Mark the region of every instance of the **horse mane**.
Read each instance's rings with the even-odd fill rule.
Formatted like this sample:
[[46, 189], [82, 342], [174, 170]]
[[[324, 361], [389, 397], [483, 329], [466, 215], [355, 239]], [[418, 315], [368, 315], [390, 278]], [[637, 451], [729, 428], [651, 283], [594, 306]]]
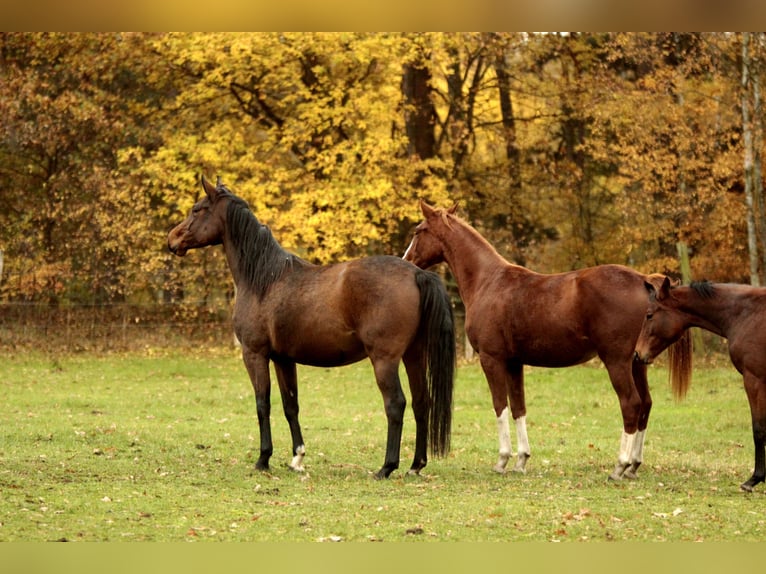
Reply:
[[716, 294], [716, 290], [713, 283], [707, 280], [703, 280], [701, 281], [694, 281], [689, 285], [692, 290], [701, 297], [707, 299], [713, 298]]
[[454, 230], [453, 222], [455, 222], [467, 232], [470, 237], [489, 252], [494, 253], [498, 257], [505, 260], [499, 253], [495, 247], [472, 225], [468, 221], [453, 213], [449, 213], [447, 209], [439, 209], [438, 211], [441, 219], [445, 227], [450, 231]]
[[[284, 249], [273, 236], [268, 226], [261, 224], [252, 212], [245, 201], [229, 192], [229, 201], [226, 214], [226, 233], [238, 256], [240, 278], [256, 295], [260, 300], [264, 297], [270, 286], [281, 278], [285, 270], [293, 264], [295, 257]], [[228, 191], [221, 185], [222, 191]]]
[[[691, 383], [693, 355], [693, 342], [690, 331], [687, 327], [683, 332], [680, 338], [668, 348], [669, 372], [673, 393], [676, 399], [683, 399], [687, 393]], [[692, 292], [705, 299], [715, 298], [716, 292], [714, 284], [707, 280], [691, 282], [689, 286]]]

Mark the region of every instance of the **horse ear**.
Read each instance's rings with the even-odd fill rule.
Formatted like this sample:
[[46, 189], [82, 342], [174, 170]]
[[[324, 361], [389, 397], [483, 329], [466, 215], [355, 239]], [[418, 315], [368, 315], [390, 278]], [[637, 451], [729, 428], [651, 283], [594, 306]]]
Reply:
[[670, 284], [670, 280], [666, 275], [656, 273], [646, 276], [644, 283], [646, 289], [650, 296], [654, 296], [660, 299], [667, 295]]
[[423, 214], [426, 218], [435, 214], [436, 209], [428, 204], [424, 199], [420, 199], [420, 207]]
[[670, 295], [671, 283], [671, 278], [665, 277], [660, 288], [658, 295], [658, 299], [660, 300], [664, 299]]
[[646, 276], [645, 281], [645, 286], [650, 295], [654, 293], [660, 289], [662, 285], [663, 280], [666, 278], [665, 275], [655, 273], [650, 275]]
[[217, 189], [202, 173], [201, 179], [201, 183], [206, 194], [211, 202], [215, 201], [217, 194]]
[[447, 211], [448, 214], [454, 215], [456, 212], [458, 208], [458, 205], [456, 201]]

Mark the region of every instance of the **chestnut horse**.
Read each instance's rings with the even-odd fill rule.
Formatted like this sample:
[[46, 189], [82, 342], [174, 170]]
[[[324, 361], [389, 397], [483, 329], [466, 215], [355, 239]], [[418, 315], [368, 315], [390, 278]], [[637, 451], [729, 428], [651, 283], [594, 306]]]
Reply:
[[523, 472], [530, 453], [526, 424], [523, 366], [562, 367], [578, 364], [597, 356], [603, 361], [618, 397], [623, 419], [623, 430], [617, 464], [610, 479], [634, 478], [643, 458], [643, 445], [652, 402], [646, 376], [646, 365], [634, 360], [635, 345], [646, 310], [647, 296], [644, 284], [646, 280], [659, 281], [660, 275], [647, 276], [623, 266], [605, 265], [560, 274], [544, 275], [507, 262], [472, 226], [454, 215], [456, 206], [448, 210], [436, 209], [421, 201], [421, 209], [426, 219], [418, 225], [404, 258], [424, 269], [445, 260], [454, 275], [466, 310], [466, 335], [478, 354], [490, 389], [498, 425], [499, 459], [493, 470], [503, 473], [512, 453], [508, 406], [515, 422], [518, 449], [514, 471]]
[[[693, 326], [705, 329], [727, 339], [730, 358], [737, 371], [743, 375], [745, 389], [750, 405], [754, 446], [754, 470], [752, 476], [739, 487], [749, 492], [766, 479], [766, 333], [766, 289], [744, 285], [695, 282], [688, 286], [672, 286], [667, 280], [658, 287], [652, 283], [646, 285], [649, 295], [649, 303], [644, 324], [636, 345], [636, 354], [639, 359], [648, 363], [668, 346], [681, 337], [688, 336], [688, 329]], [[683, 369], [690, 374], [692, 365], [691, 357], [689, 353], [669, 358], [676, 368]], [[685, 396], [690, 378], [686, 376], [686, 385], [673, 388], [677, 396]]]
[[401, 436], [406, 402], [398, 374], [399, 363], [403, 360], [409, 381], [416, 431], [414, 458], [410, 471], [417, 474], [427, 463], [427, 446], [436, 457], [449, 452], [455, 363], [454, 327], [451, 303], [440, 277], [392, 256], [369, 257], [327, 266], [316, 266], [283, 249], [266, 226], [258, 221], [246, 203], [223, 185], [214, 186], [203, 176], [204, 198], [195, 204], [188, 217], [168, 233], [168, 246], [172, 252], [181, 257], [190, 249], [221, 244], [238, 290], [233, 315], [234, 330], [241, 344], [244, 362], [254, 388], [260, 433], [260, 453], [255, 469], [267, 470], [273, 449], [270, 422], [270, 384], [269, 361], [273, 363], [292, 440], [292, 469], [302, 471], [305, 449], [298, 417], [299, 412], [296, 364], [330, 367], [350, 364], [369, 357], [383, 399], [388, 426], [385, 461], [375, 477], [384, 478], [399, 466]]

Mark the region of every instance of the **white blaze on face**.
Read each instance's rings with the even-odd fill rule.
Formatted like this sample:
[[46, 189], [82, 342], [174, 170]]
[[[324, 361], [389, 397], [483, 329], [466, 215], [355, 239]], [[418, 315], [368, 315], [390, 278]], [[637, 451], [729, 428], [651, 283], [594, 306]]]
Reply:
[[406, 260], [407, 256], [411, 249], [414, 242], [414, 237], [413, 239], [408, 246], [402, 258]]

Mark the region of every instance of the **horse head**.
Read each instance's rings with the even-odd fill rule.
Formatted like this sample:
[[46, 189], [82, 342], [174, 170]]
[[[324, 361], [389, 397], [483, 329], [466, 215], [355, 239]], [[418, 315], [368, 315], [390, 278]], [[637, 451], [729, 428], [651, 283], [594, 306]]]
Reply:
[[188, 250], [222, 243], [224, 237], [226, 212], [223, 205], [225, 201], [219, 200], [230, 193], [220, 183], [220, 177], [216, 187], [202, 175], [201, 182], [206, 195], [195, 204], [186, 219], [171, 230], [168, 235], [168, 247], [171, 252], [179, 256], [184, 256]]
[[421, 210], [425, 218], [415, 229], [413, 238], [403, 257], [407, 261], [411, 262], [417, 266], [424, 269], [445, 261], [444, 245], [440, 237], [439, 228], [452, 227], [448, 217], [453, 215], [457, 208], [456, 204], [447, 210], [434, 208], [421, 199], [420, 204]]
[[648, 305], [646, 314], [639, 337], [636, 343], [636, 358], [642, 362], [649, 363], [659, 354], [681, 336], [684, 330], [684, 325], [680, 313], [674, 309], [674, 300], [671, 291], [675, 285], [668, 277], [655, 274], [647, 277], [645, 284], [649, 297]]

